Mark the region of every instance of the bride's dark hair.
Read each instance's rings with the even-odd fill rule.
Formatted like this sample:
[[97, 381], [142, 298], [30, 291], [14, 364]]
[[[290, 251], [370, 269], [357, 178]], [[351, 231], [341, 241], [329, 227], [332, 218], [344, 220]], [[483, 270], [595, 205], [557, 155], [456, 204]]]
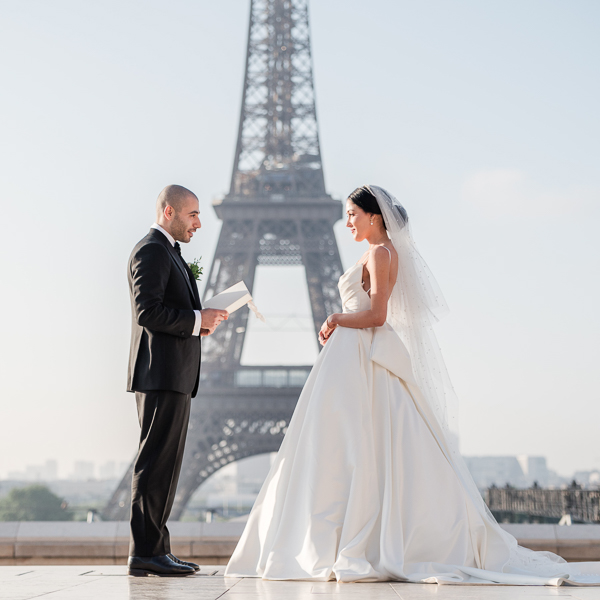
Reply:
[[373, 194], [367, 187], [363, 186], [354, 190], [349, 196], [348, 199], [354, 204], [369, 214], [382, 215], [382, 213], [376, 198]]
[[[381, 215], [384, 226], [387, 230], [387, 224], [375, 196], [367, 186], [363, 186], [356, 189], [348, 196], [349, 200], [364, 211], [370, 214]], [[400, 204], [396, 204], [392, 206], [400, 215], [402, 222], [405, 223], [408, 221], [408, 216], [405, 209]]]

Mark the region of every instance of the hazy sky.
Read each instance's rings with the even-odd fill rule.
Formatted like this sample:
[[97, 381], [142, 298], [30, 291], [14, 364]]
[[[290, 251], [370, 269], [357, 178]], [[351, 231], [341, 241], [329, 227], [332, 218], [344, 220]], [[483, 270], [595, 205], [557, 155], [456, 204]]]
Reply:
[[[416, 242], [439, 280], [452, 312], [438, 327], [438, 334], [461, 404], [461, 446], [464, 454], [543, 454], [560, 473], [600, 466], [599, 284], [600, 150], [600, 3], [594, 0], [508, 0], [494, 1], [314, 0], [310, 3], [318, 114], [327, 189], [339, 199], [363, 183], [381, 184], [401, 199], [410, 214]], [[130, 460], [136, 448], [138, 432], [133, 396], [124, 392], [130, 324], [126, 269], [128, 254], [153, 221], [154, 199], [164, 185], [177, 182], [194, 190], [200, 199], [203, 228], [183, 251], [188, 260], [200, 256], [208, 268], [220, 227], [210, 201], [228, 191], [241, 97], [249, 1], [0, 0], [0, 193], [4, 222], [2, 240], [0, 475], [55, 457], [66, 476], [74, 460]], [[255, 301], [279, 333], [277, 355], [299, 363], [315, 355], [317, 345], [301, 319], [276, 316], [307, 313], [306, 302], [298, 291], [302, 271], [285, 274], [275, 268], [258, 273]], [[271, 361], [274, 334], [255, 328], [249, 333], [245, 362]], [[363, 252], [339, 222], [336, 230], [345, 268]]]

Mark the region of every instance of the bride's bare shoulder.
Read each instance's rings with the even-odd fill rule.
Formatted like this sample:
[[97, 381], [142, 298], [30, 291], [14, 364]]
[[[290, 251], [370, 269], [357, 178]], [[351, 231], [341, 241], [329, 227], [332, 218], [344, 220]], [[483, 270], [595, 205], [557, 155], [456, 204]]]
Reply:
[[393, 260], [397, 258], [397, 254], [394, 248], [390, 248], [386, 245], [379, 245], [372, 248], [369, 252], [370, 256], [368, 257], [372, 260], [377, 262], [385, 260], [386, 261]]
[[357, 263], [356, 264], [362, 263], [360, 264], [366, 265], [370, 257], [371, 251], [369, 248], [361, 257]]

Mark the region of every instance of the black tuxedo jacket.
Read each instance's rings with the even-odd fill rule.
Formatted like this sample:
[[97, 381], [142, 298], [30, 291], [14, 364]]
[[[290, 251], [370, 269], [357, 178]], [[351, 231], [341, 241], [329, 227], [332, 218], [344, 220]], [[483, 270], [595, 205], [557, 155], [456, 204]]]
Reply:
[[151, 230], [134, 248], [129, 260], [128, 275], [132, 314], [132, 326], [127, 386], [128, 391], [168, 390], [195, 396], [198, 386], [201, 355], [200, 336], [192, 336], [195, 320], [194, 309], [200, 310], [201, 306], [197, 286], [190, 270], [163, 233], [155, 229]]

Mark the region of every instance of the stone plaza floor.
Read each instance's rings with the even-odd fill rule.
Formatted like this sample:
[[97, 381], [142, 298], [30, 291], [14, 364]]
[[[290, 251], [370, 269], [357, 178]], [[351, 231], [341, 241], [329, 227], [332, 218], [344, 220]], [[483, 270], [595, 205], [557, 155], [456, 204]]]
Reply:
[[183, 578], [128, 577], [125, 566], [0, 566], [0, 599], [5, 600], [26, 600], [41, 598], [48, 600], [254, 600], [262, 599], [293, 600], [360, 600], [364, 599], [383, 600], [476, 600], [480, 599], [501, 600], [535, 600], [543, 598], [570, 598], [574, 600], [600, 600], [600, 588], [582, 587], [477, 586], [393, 583], [364, 583], [350, 584], [264, 581], [250, 578], [241, 579], [223, 578], [223, 566], [202, 566], [200, 574]]

